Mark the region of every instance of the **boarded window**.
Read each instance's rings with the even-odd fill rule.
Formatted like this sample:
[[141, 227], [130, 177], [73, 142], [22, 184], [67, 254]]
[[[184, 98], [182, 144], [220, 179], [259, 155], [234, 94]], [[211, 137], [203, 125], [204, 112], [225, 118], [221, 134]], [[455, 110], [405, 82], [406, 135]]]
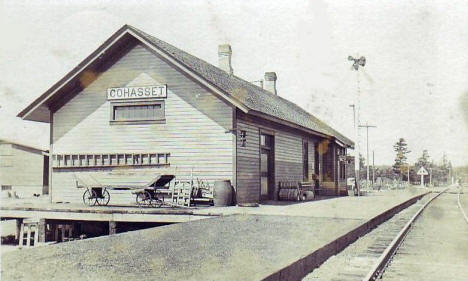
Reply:
[[127, 121], [131, 122], [136, 121], [165, 121], [164, 102], [160, 101], [156, 102], [122, 103], [111, 103], [111, 121]]

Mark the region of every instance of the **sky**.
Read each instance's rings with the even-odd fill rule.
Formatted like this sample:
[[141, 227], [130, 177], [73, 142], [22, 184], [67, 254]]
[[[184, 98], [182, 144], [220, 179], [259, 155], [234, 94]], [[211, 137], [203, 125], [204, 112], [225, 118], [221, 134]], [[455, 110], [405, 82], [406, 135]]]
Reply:
[[[48, 124], [20, 120], [15, 115], [60, 79], [124, 24], [130, 24], [217, 66], [217, 45], [227, 43], [231, 44], [233, 51], [232, 63], [235, 75], [250, 81], [262, 79], [265, 72], [276, 71], [278, 94], [298, 104], [348, 137], [355, 139], [353, 127], [353, 109], [348, 105], [356, 103], [357, 81], [360, 80], [360, 124], [376, 125], [369, 132], [369, 150], [375, 152], [375, 165], [392, 164], [395, 156], [392, 145], [400, 138], [406, 138], [410, 151], [409, 161], [414, 163], [426, 148], [434, 162], [440, 162], [444, 152], [454, 165], [468, 165], [468, 16], [468, 1], [413, 1], [409, 0], [279, 1], [205, 1], [5, 1], [0, 2], [0, 29], [3, 36], [0, 53], [0, 139], [8, 139], [31, 145], [48, 147]], [[349, 55], [366, 57], [367, 63], [359, 74], [351, 69], [351, 63], [347, 59]], [[366, 156], [366, 133], [364, 129], [359, 137], [362, 154]]]

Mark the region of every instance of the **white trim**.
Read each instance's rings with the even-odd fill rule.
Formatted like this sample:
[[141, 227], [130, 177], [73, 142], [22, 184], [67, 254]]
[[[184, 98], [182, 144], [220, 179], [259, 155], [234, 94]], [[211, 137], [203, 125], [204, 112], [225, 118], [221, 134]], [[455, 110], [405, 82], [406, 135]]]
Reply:
[[66, 84], [76, 77], [77, 75], [83, 71], [100, 56], [104, 53], [116, 42], [128, 32], [126, 31], [125, 31], [104, 48], [104, 49], [92, 58], [88, 63], [83, 66], [78, 70], [68, 79], [55, 88], [57, 89], [52, 92], [45, 98], [44, 99], [25, 114], [23, 115], [22, 119], [26, 119], [29, 114], [31, 114], [31, 112], [36, 110], [40, 105], [41, 107], [43, 103], [51, 97]]
[[240, 109], [246, 114], [249, 110], [247, 107], [229, 97], [209, 83], [203, 78], [198, 75], [188, 68], [178, 62], [173, 58], [166, 54], [158, 48], [155, 47], [147, 40], [128, 28], [124, 31], [110, 43], [100, 52], [93, 57], [70, 77], [65, 81], [60, 84], [60, 85], [39, 103], [32, 108], [25, 114], [23, 115], [22, 119], [26, 119], [27, 117], [47, 100], [53, 96], [59, 90], [66, 84], [68, 83], [84, 70], [99, 57], [103, 54], [127, 33], [131, 35], [164, 58], [179, 68], [187, 74], [212, 91], [223, 99], [224, 99], [231, 103]]

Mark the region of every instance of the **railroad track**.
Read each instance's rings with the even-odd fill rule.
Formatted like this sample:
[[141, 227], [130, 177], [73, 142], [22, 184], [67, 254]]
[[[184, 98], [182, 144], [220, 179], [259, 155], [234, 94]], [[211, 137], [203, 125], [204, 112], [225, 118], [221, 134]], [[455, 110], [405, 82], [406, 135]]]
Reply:
[[399, 247], [413, 224], [426, 207], [434, 200], [449, 189], [448, 187], [441, 192], [435, 195], [428, 201], [423, 205], [420, 208], [406, 224], [388, 246], [381, 255], [378, 260], [373, 267], [369, 272], [362, 280], [367, 281], [375, 280], [381, 277], [385, 269], [386, 268]]
[[[332, 257], [318, 268], [304, 278], [304, 280], [331, 280], [335, 281], [358, 280], [375, 280], [380, 278], [385, 269], [389, 264], [413, 224], [423, 211], [427, 207], [432, 204], [435, 199], [443, 194], [454, 197], [454, 195], [448, 195], [449, 187], [439, 193], [432, 195], [425, 196], [420, 200], [394, 216], [373, 230], [350, 245], [336, 256]], [[460, 219], [462, 217], [460, 212], [456, 210]], [[397, 279], [395, 280], [411, 280], [411, 278], [407, 279]], [[455, 203], [451, 206], [458, 208]], [[450, 279], [440, 279], [443, 280], [452, 280]], [[427, 280], [423, 278], [418, 280]]]
[[374, 229], [351, 244], [338, 254], [330, 258], [318, 268], [306, 276], [303, 280], [331, 280], [335, 281], [360, 280], [366, 276], [371, 268], [402, 228], [428, 199], [429, 195], [427, 195], [410, 206], [396, 214], [391, 218]]
[[[468, 280], [468, 267], [466, 263], [468, 256], [468, 219], [460, 200], [462, 188], [458, 188], [458, 192], [453, 192], [454, 187], [450, 187], [433, 197], [425, 204], [417, 212], [399, 233], [385, 250], [368, 274], [363, 280], [367, 281], [380, 279], [389, 280], [429, 280]], [[432, 208], [427, 210], [432, 212], [423, 216], [414, 229], [411, 228], [430, 203]], [[438, 201], [431, 204], [438, 196], [446, 196]], [[457, 197], [456, 204], [454, 198], [455, 193]], [[453, 190], [443, 195], [449, 189]]]
[[[460, 199], [462, 192], [463, 188], [461, 187], [460, 187], [458, 192], [457, 199], [457, 203], [460, 210], [464, 218], [466, 223], [468, 224], [468, 217], [461, 203]], [[465, 187], [468, 187], [468, 185], [465, 185]]]

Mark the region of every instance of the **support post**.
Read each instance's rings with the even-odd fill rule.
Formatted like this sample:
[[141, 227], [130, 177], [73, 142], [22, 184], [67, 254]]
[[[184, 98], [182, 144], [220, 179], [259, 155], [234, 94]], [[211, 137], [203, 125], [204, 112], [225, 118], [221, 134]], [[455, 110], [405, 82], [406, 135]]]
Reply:
[[109, 235], [117, 234], [116, 233], [117, 227], [117, 223], [114, 221], [109, 221]]
[[31, 245], [31, 226], [30, 224], [26, 224], [25, 227], [27, 227], [27, 234], [26, 247], [30, 247]]
[[23, 236], [24, 238], [24, 225], [22, 221], [21, 224], [20, 228], [19, 243], [19, 248], [22, 248], [23, 246], [24, 240]]
[[22, 218], [18, 218], [20, 219], [16, 219], [16, 228], [15, 239], [20, 240], [21, 231], [21, 227], [23, 220]]
[[[38, 230], [37, 228], [38, 234], [38, 238], [37, 242], [41, 243], [45, 243], [46, 239], [46, 220], [42, 218], [40, 218], [38, 224]], [[36, 241], [35, 242], [36, 244]]]
[[38, 223], [34, 225], [34, 247], [38, 246], [39, 236], [39, 223]]

